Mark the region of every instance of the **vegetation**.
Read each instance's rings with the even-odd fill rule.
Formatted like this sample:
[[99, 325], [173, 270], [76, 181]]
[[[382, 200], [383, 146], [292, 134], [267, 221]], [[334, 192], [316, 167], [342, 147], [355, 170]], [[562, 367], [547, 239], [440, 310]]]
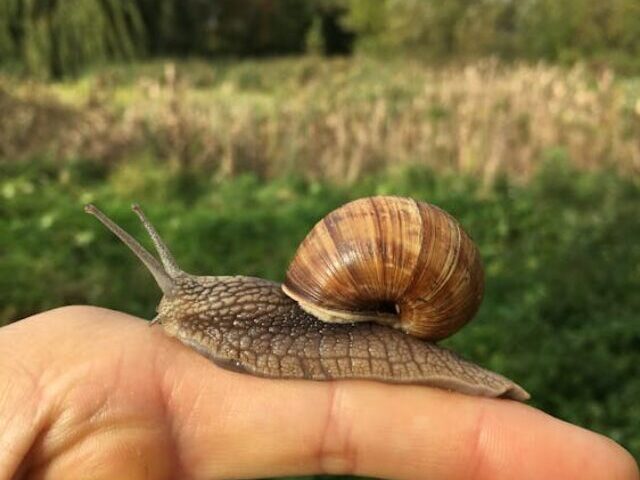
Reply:
[[299, 54], [310, 48], [315, 52], [349, 54], [354, 49], [378, 55], [403, 54], [431, 61], [469, 60], [494, 55], [504, 60], [525, 59], [572, 63], [578, 60], [614, 66], [629, 71], [640, 70], [640, 6], [636, 0], [562, 0], [529, 0], [525, 2], [512, 0], [321, 0], [220, 0], [205, 2], [198, 0], [135, 0], [127, 3], [114, 0], [4, 0], [0, 6], [0, 66], [34, 75], [60, 77], [79, 74], [85, 66], [108, 61], [171, 55], [207, 57], [288, 54]]
[[0, 187], [0, 289], [3, 293], [0, 325], [48, 308], [71, 303], [90, 303], [151, 317], [160, 294], [151, 278], [112, 236], [82, 211], [82, 204], [94, 201], [136, 235], [145, 238], [128, 204], [141, 201], [188, 272], [257, 275], [280, 281], [293, 252], [310, 227], [327, 212], [350, 199], [369, 194], [408, 194], [440, 205], [458, 217], [480, 245], [488, 281], [485, 301], [476, 322], [445, 342], [472, 359], [520, 381], [533, 395], [533, 404], [557, 416], [611, 436], [640, 457], [637, 365], [640, 361], [640, 270], [640, 184], [638, 180], [638, 93], [635, 81], [618, 79], [610, 72], [593, 75], [578, 67], [570, 70], [541, 66], [506, 67], [490, 62], [436, 71], [419, 65], [356, 61], [304, 59], [208, 65], [200, 62], [106, 68], [75, 80], [56, 83], [21, 82], [5, 75], [0, 83]]
[[[446, 0], [130, 0], [0, 0], [0, 326], [53, 306], [87, 302], [151, 318], [160, 294], [149, 275], [103, 227], [82, 212], [82, 205], [92, 201], [147, 243], [129, 204], [140, 201], [187, 271], [203, 274], [246, 274], [281, 280], [295, 248], [312, 225], [330, 210], [355, 197], [374, 194], [408, 195], [440, 205], [461, 220], [480, 246], [487, 277], [486, 297], [477, 319], [445, 343], [469, 358], [517, 380], [531, 392], [533, 404], [558, 417], [605, 434], [624, 445], [640, 461], [640, 320], [640, 81], [624, 74], [640, 71], [640, 3], [636, 0]], [[276, 54], [304, 54], [296, 58], [264, 58]], [[329, 59], [321, 56], [358, 54]]]
[[479, 61], [466, 66], [435, 69], [416, 63], [307, 58], [235, 63], [152, 63], [141, 66], [104, 68], [76, 80], [54, 83], [25, 82], [6, 76], [0, 78], [0, 157], [21, 163], [47, 155], [57, 162], [83, 162], [95, 169], [120, 173], [134, 182], [134, 171], [149, 169], [154, 162], [168, 163], [175, 170], [222, 178], [250, 172], [266, 180], [283, 174], [347, 184], [356, 182], [363, 174], [409, 166], [425, 166], [439, 171], [458, 172], [478, 177], [489, 186], [503, 173], [520, 182], [530, 177], [542, 162], [560, 159], [580, 169], [614, 168], [625, 175], [640, 173], [640, 92], [637, 82], [617, 78], [611, 70], [593, 73], [580, 66], [569, 69], [540, 65], [505, 66], [493, 61]]
[[171, 172], [169, 165], [158, 163], [148, 170], [116, 170], [106, 175], [81, 163], [61, 165], [43, 162], [27, 165], [4, 163], [1, 168], [0, 238], [0, 291], [4, 292], [0, 315], [4, 323], [41, 310], [70, 303], [91, 303], [151, 318], [160, 293], [146, 271], [114, 237], [81, 210], [84, 202], [95, 202], [138, 237], [148, 242], [128, 204], [140, 200], [186, 270], [202, 274], [246, 274], [280, 280], [296, 246], [313, 224], [327, 212], [352, 198], [372, 194], [409, 195], [438, 204], [458, 217], [480, 246], [487, 277], [486, 297], [477, 319], [446, 343], [472, 359], [516, 379], [533, 394], [533, 404], [556, 416], [611, 436], [640, 457], [640, 410], [636, 407], [640, 391], [637, 366], [640, 361], [640, 325], [637, 314], [640, 308], [640, 244], [633, 240], [640, 238], [640, 183], [611, 173], [580, 173], [562, 164], [545, 166], [527, 185], [517, 185], [503, 177], [488, 189], [471, 176], [443, 175], [421, 168], [369, 176], [348, 187], [291, 178], [265, 183], [250, 174], [222, 181]]
[[443, 2], [436, 0], [346, 0], [345, 23], [355, 31], [361, 47], [371, 51], [418, 52], [421, 56], [433, 60], [450, 60], [454, 58], [473, 58], [478, 56], [495, 55], [505, 59], [522, 58], [569, 62], [590, 60], [629, 68], [640, 48], [640, 5], [632, 0], [615, 0], [604, 2], [593, 0], [566, 0], [559, 2], [552, 0], [507, 1], [484, 0], [450, 0]]
[[59, 76], [76, 73], [84, 66], [100, 61], [132, 59], [144, 52], [141, 48], [145, 30], [138, 10], [133, 3], [114, 0], [73, 0], [45, 2], [37, 0], [4, 0], [0, 6], [0, 58], [6, 63], [16, 63], [32, 74], [42, 76]]

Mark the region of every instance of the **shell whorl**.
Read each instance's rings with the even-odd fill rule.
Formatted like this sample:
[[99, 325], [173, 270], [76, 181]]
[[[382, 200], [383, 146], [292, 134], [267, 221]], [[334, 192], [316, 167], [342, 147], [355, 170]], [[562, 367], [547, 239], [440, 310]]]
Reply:
[[420, 338], [436, 340], [449, 336], [470, 320], [476, 312], [481, 302], [484, 282], [482, 266], [477, 248], [455, 219], [438, 207], [408, 198], [384, 196], [355, 200], [331, 212], [315, 225], [301, 244], [287, 272], [283, 290], [304, 309], [322, 319], [330, 322], [374, 321], [392, 325]]

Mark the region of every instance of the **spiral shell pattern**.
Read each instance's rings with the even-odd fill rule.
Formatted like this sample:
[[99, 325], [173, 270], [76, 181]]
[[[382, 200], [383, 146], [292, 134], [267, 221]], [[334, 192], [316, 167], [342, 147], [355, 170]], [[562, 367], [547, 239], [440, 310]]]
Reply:
[[389, 196], [378, 196], [355, 200], [333, 211], [316, 224], [301, 244], [287, 272], [283, 290], [305, 310], [323, 320], [333, 322], [373, 321], [394, 326], [421, 339], [437, 340], [449, 336], [469, 321], [475, 314], [482, 300], [484, 278], [479, 253], [471, 239], [453, 217], [436, 206], [408, 198]]

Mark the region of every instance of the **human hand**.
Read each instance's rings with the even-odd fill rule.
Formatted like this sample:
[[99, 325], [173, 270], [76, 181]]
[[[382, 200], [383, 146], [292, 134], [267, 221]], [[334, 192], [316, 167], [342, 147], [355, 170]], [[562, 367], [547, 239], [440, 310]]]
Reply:
[[92, 307], [66, 307], [37, 315], [0, 329], [0, 478], [95, 479], [244, 478], [317, 473], [347, 473], [398, 479], [464, 480], [538, 479], [639, 480], [638, 465], [626, 451], [607, 438], [556, 419], [526, 405], [510, 401], [472, 397], [419, 386], [402, 386], [363, 381], [319, 382], [263, 379], [220, 369], [195, 352], [138, 319], [121, 313]]

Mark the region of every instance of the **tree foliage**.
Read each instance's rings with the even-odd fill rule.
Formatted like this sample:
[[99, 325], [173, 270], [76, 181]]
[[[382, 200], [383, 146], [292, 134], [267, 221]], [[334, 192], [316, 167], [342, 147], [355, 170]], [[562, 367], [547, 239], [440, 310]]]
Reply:
[[199, 0], [136, 0], [141, 12], [147, 29], [148, 42], [152, 53], [158, 54], [201, 55], [221, 54], [242, 55], [256, 55], [301, 52], [305, 49], [305, 35], [311, 24], [315, 3], [296, 0], [219, 0], [215, 1]]
[[629, 60], [640, 52], [640, 4], [635, 0], [615, 0], [604, 2], [597, 0], [567, 0], [560, 2], [553, 0], [448, 0], [444, 2], [437, 0], [344, 0], [348, 12], [344, 19], [345, 24], [356, 32], [361, 49], [379, 51], [407, 51], [431, 59], [444, 59], [483, 55], [495, 55], [507, 58], [520, 57], [556, 61], [595, 58], [610, 60], [625, 57]]
[[133, 58], [144, 52], [144, 29], [138, 9], [133, 3], [114, 0], [3, 0], [0, 10], [0, 52], [2, 59], [13, 60], [23, 64], [24, 68], [34, 74], [45, 76], [51, 75], [58, 76], [68, 73], [74, 73], [88, 63], [110, 60], [124, 60]]
[[14, 63], [31, 73], [56, 76], [75, 73], [87, 64], [144, 56], [211, 56], [215, 55], [258, 56], [304, 52], [308, 47], [318, 53], [349, 53], [354, 39], [358, 49], [379, 54], [407, 53], [431, 61], [468, 58], [491, 55], [507, 59], [520, 58], [568, 62], [587, 59], [640, 68], [637, 57], [640, 52], [640, 3], [636, 0], [563, 0], [348, 0], [1, 0], [0, 5], [0, 62]]

